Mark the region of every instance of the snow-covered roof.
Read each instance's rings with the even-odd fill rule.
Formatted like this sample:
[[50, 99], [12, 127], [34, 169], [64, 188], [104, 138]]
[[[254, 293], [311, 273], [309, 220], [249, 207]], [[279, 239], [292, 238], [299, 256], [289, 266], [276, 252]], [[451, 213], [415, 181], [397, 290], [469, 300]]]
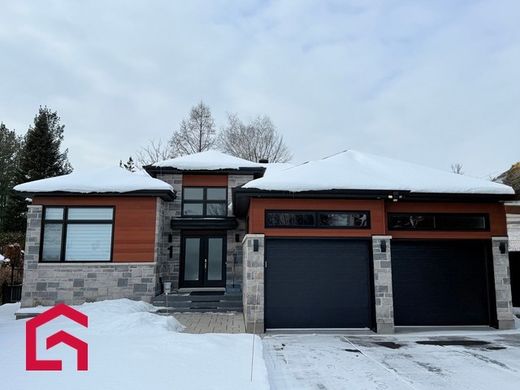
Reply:
[[268, 176], [274, 173], [278, 173], [279, 172], [295, 166], [295, 164], [289, 163], [264, 163], [261, 165], [266, 168], [265, 172], [263, 176]]
[[173, 168], [181, 170], [219, 170], [247, 168], [262, 168], [264, 164], [257, 163], [236, 157], [214, 150], [204, 151], [205, 152], [196, 153], [175, 158], [158, 162], [151, 165], [152, 167], [165, 168]]
[[515, 194], [511, 187], [493, 182], [431, 168], [420, 165], [351, 150], [347, 150], [337, 154], [318, 160], [308, 162], [276, 172], [258, 179], [246, 183], [243, 188], [266, 190], [298, 192], [305, 191], [336, 190], [384, 190], [407, 191], [419, 193], [449, 193], [458, 194], [462, 193], [481, 194]]
[[15, 191], [27, 193], [48, 193], [55, 192], [86, 193], [123, 193], [137, 191], [156, 191], [173, 192], [172, 186], [161, 180], [150, 177], [147, 173], [133, 173], [125, 169], [117, 167], [111, 167], [107, 168], [94, 170], [78, 170], [70, 174], [24, 183], [14, 187]]

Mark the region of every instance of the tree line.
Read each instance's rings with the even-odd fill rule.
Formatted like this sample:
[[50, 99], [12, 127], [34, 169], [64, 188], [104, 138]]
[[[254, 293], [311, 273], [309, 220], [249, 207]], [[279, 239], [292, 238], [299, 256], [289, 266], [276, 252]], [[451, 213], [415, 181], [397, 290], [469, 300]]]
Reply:
[[[56, 112], [45, 106], [40, 107], [25, 135], [21, 136], [0, 121], [0, 245], [3, 240], [2, 236], [13, 237], [11, 233], [18, 232], [23, 237], [26, 226], [26, 213], [28, 201], [15, 195], [12, 190], [17, 184], [71, 173], [73, 169], [69, 161], [67, 149], [62, 150], [65, 126]], [[120, 162], [120, 166], [131, 171], [161, 160], [212, 149], [217, 149], [229, 154], [252, 161], [267, 159], [271, 162], [285, 162], [291, 159], [291, 155], [281, 136], [268, 116], [259, 116], [245, 124], [236, 114], [229, 114], [227, 124], [218, 132], [209, 107], [201, 102], [192, 108], [188, 116], [180, 122], [179, 127], [166, 142], [160, 139], [151, 141], [136, 152], [136, 162], [131, 156], [126, 163]]]
[[66, 174], [72, 172], [72, 167], [68, 159], [68, 150], [61, 151], [61, 144], [63, 140], [65, 126], [60, 122], [60, 118], [56, 112], [47, 107], [40, 107], [32, 123], [24, 136], [17, 135], [15, 131], [8, 128], [4, 123], [0, 123], [0, 232], [25, 232], [26, 223], [25, 216], [28, 202], [14, 195], [12, 189], [15, 185], [26, 182]]
[[258, 161], [264, 158], [270, 162], [288, 162], [292, 156], [283, 138], [269, 117], [265, 115], [260, 115], [247, 122], [242, 121], [236, 113], [228, 114], [226, 124], [218, 131], [210, 109], [203, 101], [191, 108], [189, 115], [181, 121], [179, 127], [166, 142], [162, 139], [151, 140], [137, 151], [134, 158], [130, 157], [126, 163], [120, 162], [120, 165], [130, 170], [136, 170], [136, 165], [142, 167], [163, 160], [213, 149], [220, 150], [225, 153], [251, 161]]

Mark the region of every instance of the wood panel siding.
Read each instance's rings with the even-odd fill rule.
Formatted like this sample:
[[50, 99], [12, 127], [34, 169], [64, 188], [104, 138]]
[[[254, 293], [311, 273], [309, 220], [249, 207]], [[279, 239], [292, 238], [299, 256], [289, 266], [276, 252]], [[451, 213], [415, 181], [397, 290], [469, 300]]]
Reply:
[[188, 187], [227, 187], [228, 183], [228, 175], [183, 175], [182, 181], [182, 185]]
[[[384, 201], [380, 200], [352, 200], [298, 199], [276, 199], [252, 198], [249, 211], [249, 233], [262, 233], [267, 236], [276, 237], [369, 237], [372, 235], [384, 234], [385, 226]], [[336, 211], [353, 211], [357, 210], [370, 212], [370, 228], [365, 229], [341, 228], [265, 228], [265, 210], [313, 210]]]
[[114, 227], [113, 256], [113, 262], [153, 262], [155, 250], [156, 206], [156, 197], [35, 197], [32, 204], [43, 205], [78, 206], [115, 206]]
[[392, 202], [386, 201], [386, 209], [387, 213], [470, 213], [484, 213], [489, 215], [489, 221], [490, 227], [489, 231], [409, 231], [387, 230], [387, 234], [391, 235], [394, 238], [408, 238], [455, 239], [484, 239], [496, 236], [506, 236], [507, 232], [506, 217], [504, 205], [499, 203], [473, 203], [425, 202]]
[[[374, 235], [390, 235], [394, 238], [441, 239], [487, 239], [494, 236], [507, 236], [506, 215], [504, 205], [499, 203], [423, 202], [394, 202], [382, 200], [348, 200], [326, 199], [291, 199], [251, 198], [248, 219], [248, 225], [249, 233], [258, 233], [273, 237], [366, 237]], [[265, 228], [265, 210], [326, 210], [333, 211], [366, 210], [370, 212], [370, 229], [314, 228]], [[392, 212], [399, 213], [405, 212], [416, 213], [484, 213], [489, 215], [490, 231], [405, 231], [389, 230], [387, 226], [387, 214]]]

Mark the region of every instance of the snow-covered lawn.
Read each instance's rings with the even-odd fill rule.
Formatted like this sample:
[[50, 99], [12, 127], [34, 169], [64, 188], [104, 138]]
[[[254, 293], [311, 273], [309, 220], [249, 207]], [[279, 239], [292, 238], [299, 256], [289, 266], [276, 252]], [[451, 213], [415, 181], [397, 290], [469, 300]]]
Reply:
[[438, 333], [386, 336], [285, 335], [267, 336], [263, 339], [265, 357], [272, 390], [289, 389], [397, 389], [447, 389], [462, 390], [496, 389], [504, 390], [520, 388], [520, 333], [516, 331], [505, 331], [473, 332]]
[[[14, 320], [14, 314], [19, 308], [18, 304], [0, 305], [0, 381], [2, 389], [74, 390], [89, 389], [107, 390], [158, 389], [269, 389], [266, 369], [262, 354], [262, 342], [256, 337], [253, 382], [250, 381], [251, 357], [253, 336], [245, 334], [209, 334], [197, 335], [180, 333], [182, 326], [172, 317], [160, 316], [149, 312], [155, 308], [149, 304], [122, 299], [81, 305], [76, 308], [89, 316], [89, 328], [85, 329], [62, 317], [38, 329], [39, 344], [38, 357], [45, 359], [63, 359], [63, 372], [47, 372], [25, 371], [25, 320]], [[75, 370], [76, 361], [74, 352], [68, 347], [59, 345], [48, 351], [44, 349], [44, 339], [59, 329], [63, 329], [89, 342], [89, 372], [79, 372]]]

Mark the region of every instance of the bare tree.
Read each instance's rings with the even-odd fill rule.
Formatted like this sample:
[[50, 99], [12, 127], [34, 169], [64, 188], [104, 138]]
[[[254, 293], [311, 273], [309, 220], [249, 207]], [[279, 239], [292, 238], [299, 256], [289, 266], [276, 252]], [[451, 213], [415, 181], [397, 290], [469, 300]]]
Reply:
[[215, 143], [216, 137], [216, 133], [214, 120], [211, 114], [210, 108], [201, 101], [201, 102], [192, 108], [190, 114], [189, 118], [182, 120], [179, 130], [175, 131], [170, 141], [170, 146], [174, 155], [184, 155], [210, 150]]
[[149, 140], [148, 144], [142, 147], [135, 153], [137, 166], [140, 168], [144, 166], [149, 165], [155, 163], [159, 161], [166, 160], [175, 157], [173, 152], [171, 148], [168, 144], [161, 139], [156, 140]]
[[459, 163], [454, 163], [452, 164], [451, 165], [451, 171], [454, 173], [463, 175], [464, 174], [463, 169], [463, 165]]
[[259, 116], [255, 118], [247, 124], [243, 123], [236, 114], [228, 114], [228, 122], [222, 131], [219, 137], [219, 146], [222, 151], [229, 154], [252, 161], [258, 161], [265, 158], [271, 162], [288, 162], [292, 157], [283, 139], [268, 116]]

